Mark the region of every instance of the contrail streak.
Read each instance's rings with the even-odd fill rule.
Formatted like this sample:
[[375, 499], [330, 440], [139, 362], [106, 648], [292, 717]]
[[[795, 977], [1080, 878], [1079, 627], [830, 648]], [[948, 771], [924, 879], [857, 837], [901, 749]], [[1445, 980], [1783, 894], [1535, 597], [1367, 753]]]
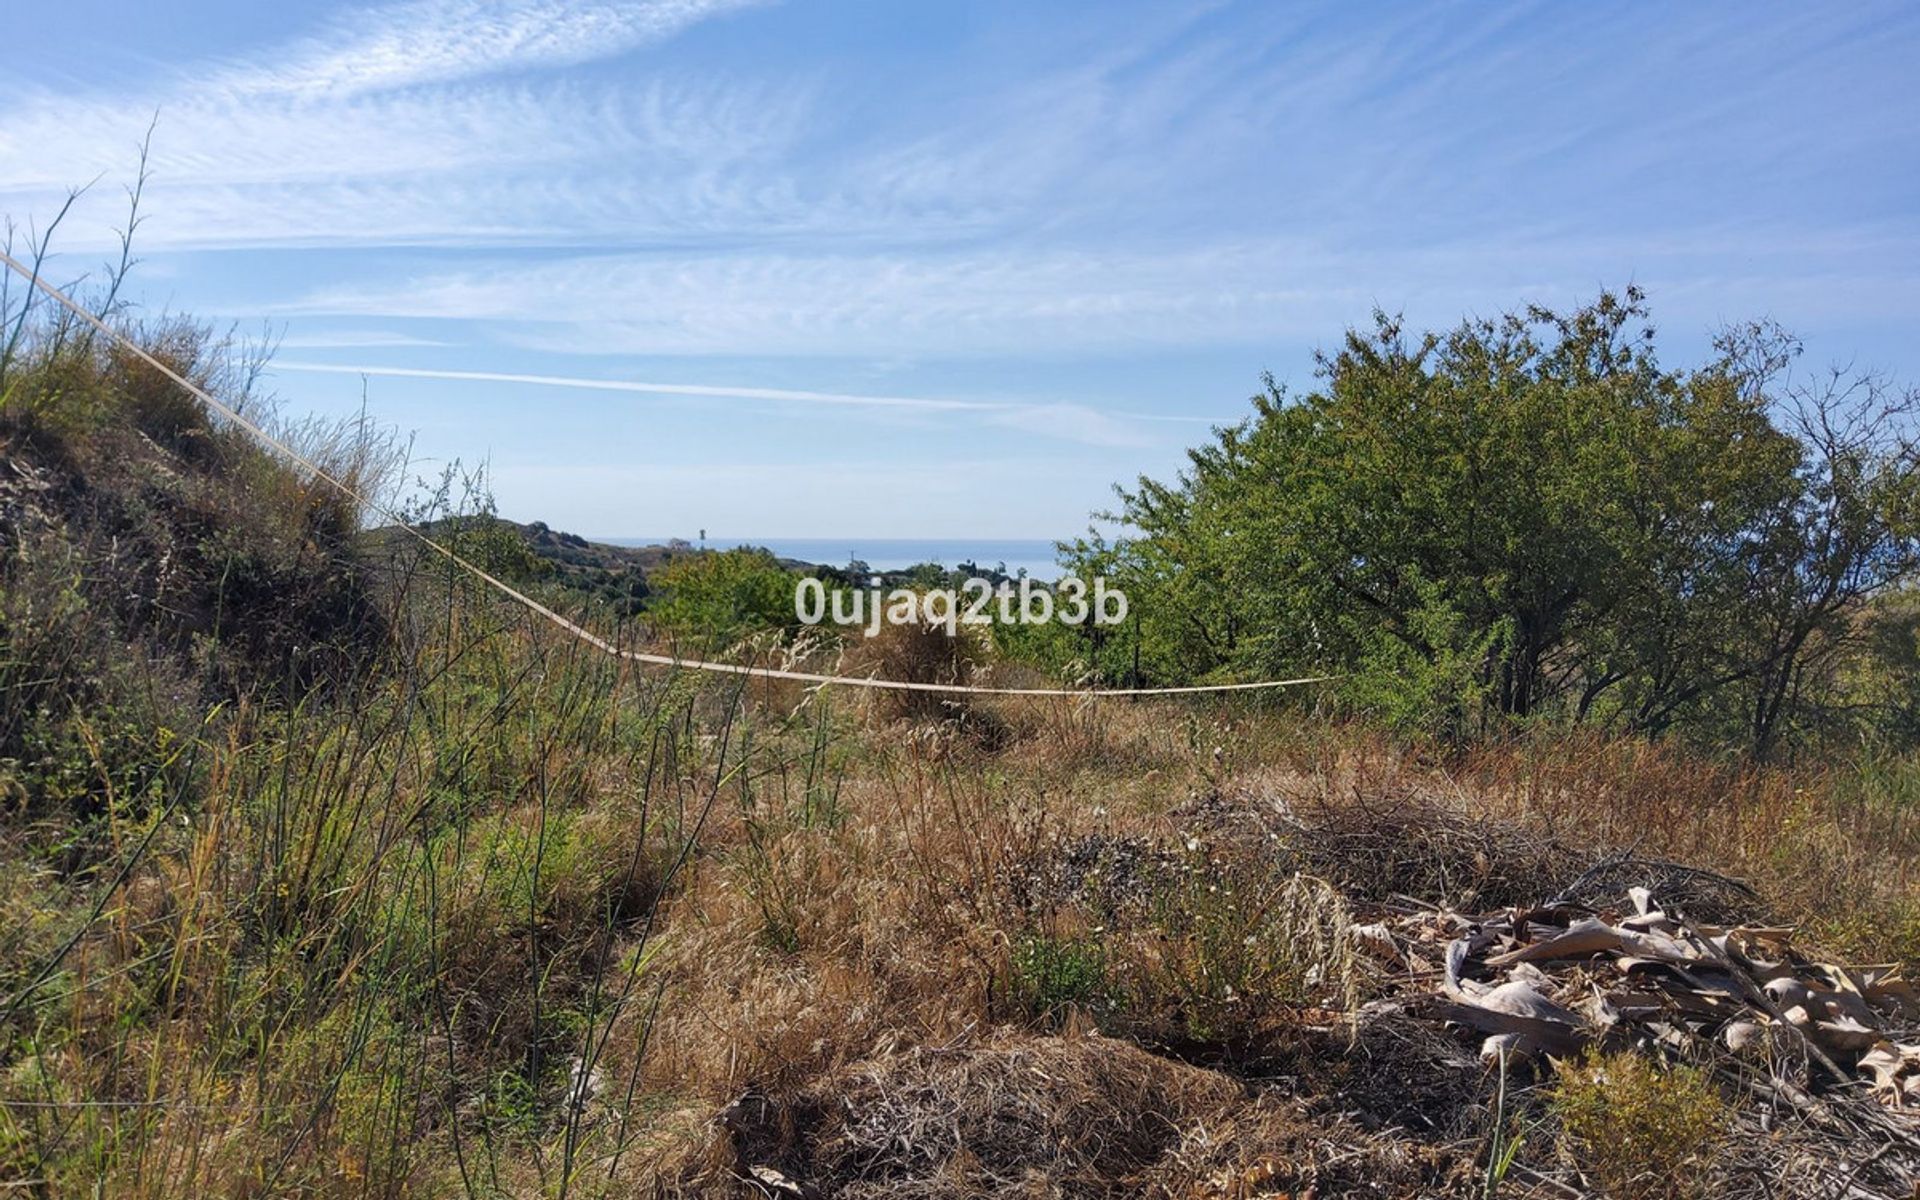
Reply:
[[705, 385], [479, 371], [325, 364], [297, 362], [275, 362], [274, 369], [304, 372], [505, 383], [648, 394], [732, 398], [842, 406], [948, 411], [997, 412], [1029, 407], [1017, 404], [838, 393], [761, 387]]
[[[327, 364], [299, 361], [277, 361], [273, 369], [300, 372], [501, 383], [657, 395], [743, 399], [849, 407], [883, 408], [940, 412], [1016, 413], [1045, 411], [1051, 407], [1045, 404], [922, 398], [729, 385], [708, 385], [450, 369]], [[1107, 416], [1140, 421], [1215, 424], [1230, 424], [1230, 418], [1146, 413], [1122, 410], [1092, 409]]]

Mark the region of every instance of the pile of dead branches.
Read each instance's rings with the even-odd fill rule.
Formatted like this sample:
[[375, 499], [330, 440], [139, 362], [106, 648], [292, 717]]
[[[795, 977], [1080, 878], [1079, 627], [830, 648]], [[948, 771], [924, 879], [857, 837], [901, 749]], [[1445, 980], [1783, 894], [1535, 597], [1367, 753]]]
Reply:
[[1616, 907], [1597, 909], [1565, 901], [1474, 915], [1434, 907], [1401, 913], [1356, 930], [1368, 950], [1408, 978], [1433, 980], [1426, 993], [1374, 1006], [1446, 1022], [1483, 1038], [1480, 1052], [1489, 1062], [1569, 1059], [1589, 1048], [1637, 1052], [1710, 1068], [1732, 1091], [1748, 1095], [1739, 1120], [1753, 1136], [1733, 1138], [1727, 1152], [1750, 1157], [1780, 1193], [1907, 1197], [1920, 1175], [1920, 993], [1894, 966], [1849, 966], [1817, 960], [1796, 950], [1790, 929], [1757, 925], [1720, 926], [1693, 920], [1635, 886]]

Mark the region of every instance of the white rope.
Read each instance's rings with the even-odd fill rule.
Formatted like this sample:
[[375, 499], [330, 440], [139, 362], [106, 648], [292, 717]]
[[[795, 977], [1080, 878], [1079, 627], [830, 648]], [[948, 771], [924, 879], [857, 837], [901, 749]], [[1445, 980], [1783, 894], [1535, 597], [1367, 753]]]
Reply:
[[1338, 679], [1336, 675], [1241, 683], [1117, 689], [1019, 688], [913, 682], [878, 678], [834, 675], [688, 659], [633, 650], [616, 646], [488, 572], [415, 528], [405, 519], [267, 432], [264, 428], [203, 390], [0, 248], [0, 261], [91, 327], [116, 342], [272, 450], [333, 487], [368, 511], [374, 512], [489, 586], [580, 640], [608, 654], [639, 663], [727, 674], [874, 689], [1014, 696], [1103, 697], [1212, 693], [1283, 688]]

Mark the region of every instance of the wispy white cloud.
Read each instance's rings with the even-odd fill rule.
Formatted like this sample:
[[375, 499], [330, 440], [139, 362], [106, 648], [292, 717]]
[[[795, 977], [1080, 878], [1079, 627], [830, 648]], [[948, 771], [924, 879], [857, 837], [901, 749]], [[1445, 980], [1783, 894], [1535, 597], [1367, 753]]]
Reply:
[[[1556, 204], [1575, 213], [1593, 196], [1595, 178], [1648, 180], [1634, 194], [1746, 213], [1752, 191], [1721, 197], [1717, 189], [1798, 155], [1812, 172], [1822, 156], [1786, 134], [1764, 160], [1751, 152], [1773, 108], [1763, 93], [1799, 78], [1756, 68], [1703, 104], [1670, 104], [1654, 114], [1613, 67], [1619, 21], [1569, 10], [1550, 22], [1488, 12], [1441, 22], [1416, 14], [1370, 24], [1368, 38], [1306, 11], [1211, 28], [1205, 6], [1176, 6], [1085, 37], [1084, 50], [930, 109], [928, 96], [881, 94], [786, 63], [774, 72], [681, 74], [670, 61], [621, 81], [566, 82], [538, 69], [629, 53], [741, 7], [741, 0], [417, 0], [356, 11], [243, 62], [192, 63], [156, 94], [53, 94], [27, 85], [0, 99], [0, 211], [46, 210], [60, 186], [129, 169], [130, 149], [157, 105], [162, 113], [146, 247], [637, 245], [685, 248], [697, 273], [715, 243], [745, 252], [804, 236], [812, 246], [881, 245], [907, 264], [952, 254], [955, 245], [1069, 245], [1097, 257], [1113, 246], [1202, 249], [1283, 231], [1335, 254], [1491, 235]], [[1813, 36], [1832, 22], [1801, 14], [1787, 35], [1716, 31], [1734, 50], [1676, 34], [1654, 52], [1679, 80], [1688, 56], [1750, 54], [1757, 64], [1797, 38], [1815, 61], [1833, 54]], [[69, 232], [107, 245], [114, 195], [102, 217]], [[1579, 107], [1597, 85], [1612, 105]], [[1587, 90], [1558, 87], [1564, 74], [1586, 77]], [[1621, 225], [1624, 246], [1649, 229]], [[1513, 95], [1538, 97], [1516, 112]]]
[[1120, 414], [1105, 412], [1083, 404], [1061, 403], [1024, 406], [991, 417], [992, 423], [1019, 431], [1091, 445], [1113, 447], [1142, 447], [1154, 444], [1158, 439], [1147, 434]]
[[748, 0], [414, 0], [406, 3], [339, 15], [325, 30], [303, 38], [265, 58], [254, 58], [213, 78], [212, 89], [240, 95], [335, 99], [372, 91], [468, 78], [510, 69], [563, 66], [614, 55], [668, 37], [708, 17], [745, 6]]
[[1569, 237], [1551, 230], [1409, 247], [1342, 248], [1305, 238], [1270, 238], [1108, 253], [1006, 246], [966, 253], [922, 248], [918, 253], [593, 255], [537, 262], [491, 262], [458, 270], [322, 287], [275, 310], [279, 316], [433, 319], [482, 323], [489, 338], [547, 352], [606, 355], [910, 355], [955, 357], [994, 354], [1112, 352], [1327, 339], [1379, 306], [1420, 321], [1449, 323], [1465, 311], [1492, 314], [1524, 301], [1567, 303], [1633, 280], [1656, 287], [1670, 318], [1711, 318], [1696, 303], [1710, 294], [1741, 297], [1745, 311], [1764, 311], [1839, 273], [1855, 280], [1844, 302], [1865, 311], [1920, 315], [1909, 292], [1916, 276], [1898, 231], [1838, 231], [1812, 240], [1787, 230], [1732, 226], [1689, 238]]
[[[150, 251], [203, 246], [508, 242], [635, 226], [687, 232], [762, 218], [785, 201], [746, 182], [743, 164], [787, 141], [809, 105], [803, 88], [719, 83], [662, 69], [632, 81], [588, 83], [531, 70], [625, 54], [746, 5], [750, 0], [416, 0], [340, 16], [319, 31], [230, 64], [187, 64], [142, 92], [54, 89], [25, 82], [0, 99], [0, 211], [19, 217], [53, 210], [63, 189], [100, 177], [117, 180], [132, 174], [136, 145], [157, 114], [143, 247]], [[64, 243], [71, 250], [107, 245], [122, 202], [109, 187], [83, 203]]]
[[0, 131], [0, 178], [8, 190], [73, 185], [104, 172], [112, 178], [131, 172], [134, 149], [150, 122], [155, 125], [152, 168], [156, 186], [180, 189], [284, 185], [364, 185], [385, 180], [449, 187], [448, 173], [488, 170], [533, 170], [602, 155], [643, 156], [637, 167], [675, 165], [686, 168], [735, 160], [782, 131], [800, 97], [751, 89], [738, 95], [695, 83], [654, 80], [623, 89], [550, 81], [494, 83], [319, 102], [249, 101], [227, 94], [193, 91], [152, 104], [115, 97], [32, 96], [6, 108]]
[[[526, 69], [619, 55], [741, 6], [737, 0], [430, 0], [359, 10], [319, 31], [254, 55], [254, 63], [192, 66], [158, 95], [51, 94], [30, 87], [0, 101], [0, 209], [45, 206], [50, 190], [129, 167], [130, 148], [157, 106], [161, 119], [148, 247], [596, 241], [602, 243], [705, 236], [745, 240], [805, 232], [817, 240], [892, 239], [905, 245], [938, 245], [971, 234], [1053, 235], [1080, 242], [1132, 235], [1211, 192], [1205, 208], [1230, 216], [1258, 198], [1264, 216], [1342, 222], [1355, 194], [1412, 196], [1418, 182], [1458, 149], [1459, 135], [1405, 139], [1390, 145], [1344, 140], [1338, 112], [1418, 131], [1463, 69], [1447, 61], [1432, 22], [1407, 18], [1376, 42], [1398, 51], [1328, 41], [1303, 19], [1263, 23], [1260, 37], [1206, 37], [1168, 54], [1195, 17], [1193, 10], [1136, 22], [1092, 41], [1084, 61], [1053, 67], [936, 113], [870, 122], [866, 112], [820, 111], [813, 86], [791, 68], [767, 82], [680, 77], [667, 65], [634, 81], [584, 87], [528, 73]], [[1314, 176], [1290, 181], [1278, 213], [1243, 183], [1247, 164], [1276, 152], [1313, 159]], [[1438, 64], [1387, 97], [1371, 83], [1425, 56]], [[1492, 178], [1525, 163], [1498, 161], [1514, 153], [1495, 140]], [[862, 105], [892, 104], [894, 96], [860, 96]]]
[[991, 251], [848, 254], [595, 255], [533, 264], [517, 263], [319, 289], [275, 309], [277, 315], [459, 319], [493, 323], [492, 335], [528, 348], [571, 353], [638, 354], [974, 354], [1043, 346], [1053, 349], [1243, 340], [1270, 332], [1277, 322], [1304, 319], [1338, 299], [1345, 310], [1366, 302], [1366, 293], [1342, 286], [1337, 257], [1309, 243], [1268, 242], [1108, 254], [1004, 248]]
[[274, 343], [281, 349], [415, 348], [445, 346], [447, 342], [384, 330], [366, 330], [350, 329], [281, 336]]
[[[839, 219], [833, 211], [800, 212], [789, 196], [756, 182], [756, 163], [787, 140], [809, 101], [795, 89], [722, 89], [703, 83], [662, 79], [624, 89], [551, 82], [476, 85], [450, 93], [400, 93], [327, 104], [246, 104], [193, 98], [160, 111], [141, 243], [146, 250], [274, 245], [490, 244], [582, 238], [697, 237], [742, 227], [776, 230]], [[127, 177], [152, 109], [103, 99], [0, 107], [0, 213], [52, 212], [62, 189], [80, 182]], [[117, 187], [95, 188], [69, 228], [69, 249], [111, 244], [111, 224], [123, 214]]]

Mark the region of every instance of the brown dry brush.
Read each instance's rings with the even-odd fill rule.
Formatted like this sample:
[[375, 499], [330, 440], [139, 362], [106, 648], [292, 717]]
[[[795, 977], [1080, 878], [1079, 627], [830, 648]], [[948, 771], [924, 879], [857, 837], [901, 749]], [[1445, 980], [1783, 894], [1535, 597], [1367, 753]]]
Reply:
[[1414, 1195], [1437, 1182], [1434, 1163], [1344, 1121], [1311, 1118], [1300, 1106], [1223, 1074], [1180, 1063], [1089, 1032], [1062, 1036], [966, 1035], [944, 1045], [886, 1050], [781, 1096], [750, 1092], [734, 1100], [717, 1118], [721, 1133], [716, 1158], [690, 1171], [684, 1187], [731, 1181], [741, 1195], [778, 1189], [794, 1195], [951, 1198], [991, 1196], [1248, 1196], [1317, 1188], [1329, 1196], [1363, 1188], [1376, 1194]]
[[[1194, 948], [1192, 920], [1207, 908], [1188, 893], [1173, 924], [1161, 899], [1178, 894], [1195, 854], [1216, 887], [1231, 880], [1227, 864], [1265, 858], [1285, 869], [1311, 863], [1342, 877], [1358, 917], [1475, 897], [1487, 903], [1589, 905], [1635, 878], [1665, 886], [1700, 913], [1757, 914], [1767, 903], [1753, 883], [1637, 850], [1582, 848], [1518, 824], [1506, 813], [1474, 815], [1471, 796], [1430, 779], [1427, 792], [1408, 785], [1381, 797], [1360, 786], [1346, 805], [1323, 793], [1310, 804], [1255, 787], [1232, 797], [1208, 793], [1171, 813], [1177, 831], [1020, 836], [1018, 820], [1009, 827], [999, 877], [1008, 929], [1080, 946], [1083, 957], [1045, 959], [1041, 982], [1068, 994], [1067, 1029], [1092, 1025], [1157, 1048], [1163, 1065], [1196, 1053], [1151, 1030], [1193, 996], [1124, 990], [1125, 1005], [1105, 1009], [1100, 991], [1127, 956], [1128, 922], [1149, 927], [1161, 950], [1152, 969], [1183, 977], [1171, 945]], [[1498, 1159], [1502, 1194], [1590, 1194], [1597, 1181], [1672, 1180], [1651, 1162], [1608, 1162], [1549, 1098], [1550, 1066], [1526, 1066], [1505, 1108], [1497, 1107], [1489, 1068], [1475, 1059], [1472, 1039], [1402, 1005], [1364, 1004], [1342, 1016], [1294, 995], [1290, 1004], [1241, 1004], [1231, 1051], [1182, 1068], [1243, 1091], [1238, 1106], [1297, 1101], [1291, 1115], [1337, 1131], [1342, 1152], [1361, 1159], [1372, 1144], [1392, 1162], [1424, 1163], [1414, 1178], [1373, 1171], [1389, 1194], [1482, 1194], [1501, 1139], [1518, 1140], [1518, 1156]], [[1054, 1124], [1084, 1109], [1121, 1130], [1132, 1128], [1089, 1097], [1030, 1099], [993, 1069], [983, 1090], [1039, 1124], [1019, 1138], [1003, 1136], [991, 1120], [964, 1107], [970, 1078], [939, 1066], [974, 1040], [881, 1051], [872, 1061], [746, 1089], [723, 1113], [708, 1157], [680, 1181], [753, 1195], [779, 1189], [944, 1195], [994, 1194], [1025, 1185], [1050, 1194], [1180, 1194], [1138, 1148], [1106, 1160]], [[1864, 1195], [1898, 1195], [1906, 1153], [1869, 1097], [1829, 1093], [1809, 1111], [1784, 1115], [1738, 1084], [1721, 1057], [1713, 1087], [1725, 1093], [1726, 1138], [1659, 1147], [1713, 1194], [1730, 1194], [1758, 1163], [1794, 1182], [1786, 1195], [1830, 1195], [1838, 1177], [1813, 1165], [1843, 1146], [1866, 1163], [1840, 1184]], [[1254, 1194], [1247, 1171], [1286, 1190], [1313, 1177], [1314, 1161], [1269, 1129], [1245, 1156], [1208, 1177], [1197, 1194]], [[1432, 983], [1375, 970], [1365, 991], [1375, 998]], [[994, 1051], [1015, 1057], [1052, 1035], [1003, 1032]], [[1177, 1123], [1179, 1106], [1159, 1093], [1139, 1105]], [[1605, 1106], [1641, 1104], [1618, 1082], [1600, 1096]], [[1051, 1026], [1062, 1014], [1046, 1005], [1029, 1011]], [[1090, 1054], [1135, 1044], [1107, 1037]], [[1276, 1155], [1296, 1172], [1268, 1174]]]
[[[733, 751], [727, 740], [676, 763], [610, 753], [620, 735], [601, 702], [612, 682], [561, 654], [528, 676], [489, 654], [468, 650], [463, 663], [525, 692], [506, 725], [485, 691], [454, 709], [373, 696], [359, 729], [269, 721], [279, 753], [229, 745], [185, 831], [164, 838], [131, 878], [100, 891], [108, 903], [77, 930], [52, 985], [34, 997], [9, 1095], [8, 1145], [37, 1175], [69, 1180], [98, 1172], [133, 1193], [172, 1194], [175, 1189], [410, 1191], [459, 1170], [462, 1189], [485, 1178], [566, 1177], [581, 1154], [628, 1136], [606, 1121], [584, 1132], [568, 1090], [606, 1092], [607, 1031], [649, 1003], [643, 969], [664, 896], [690, 856]], [[683, 772], [673, 783], [638, 781], [627, 802], [602, 791], [624, 767], [663, 774], [670, 764]], [[677, 713], [630, 711], [646, 748]], [[85, 1165], [87, 1143], [105, 1135], [123, 1148], [112, 1158]]]

